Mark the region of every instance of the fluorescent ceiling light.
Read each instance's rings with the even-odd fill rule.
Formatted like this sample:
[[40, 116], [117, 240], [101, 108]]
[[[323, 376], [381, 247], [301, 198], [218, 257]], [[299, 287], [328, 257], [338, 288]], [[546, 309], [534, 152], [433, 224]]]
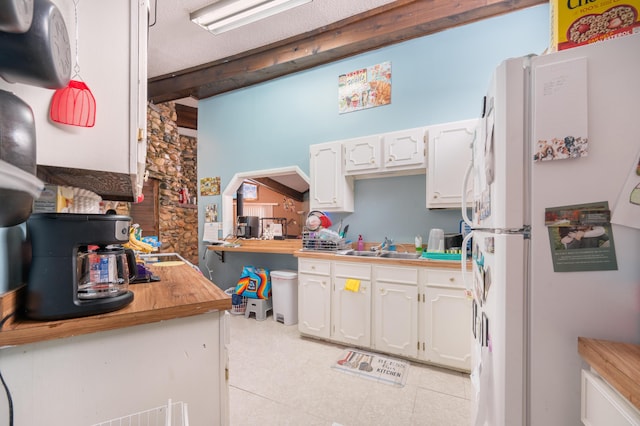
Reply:
[[191, 21], [214, 34], [219, 34], [259, 20], [310, 2], [313, 0], [220, 0], [220, 1], [204, 7], [191, 13], [190, 16]]

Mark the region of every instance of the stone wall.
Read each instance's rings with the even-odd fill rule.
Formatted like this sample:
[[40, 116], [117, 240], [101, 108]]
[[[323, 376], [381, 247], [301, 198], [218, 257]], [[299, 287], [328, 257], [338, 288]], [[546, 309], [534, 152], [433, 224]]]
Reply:
[[179, 202], [181, 189], [186, 188], [192, 200], [197, 194], [197, 138], [177, 134], [175, 103], [168, 102], [160, 105], [149, 105], [147, 110], [148, 114], [147, 125], [148, 141], [146, 164], [149, 177], [160, 180], [159, 199], [159, 237], [162, 242], [161, 252], [176, 252], [194, 264], [198, 264], [198, 211], [196, 205], [190, 203], [184, 204]]

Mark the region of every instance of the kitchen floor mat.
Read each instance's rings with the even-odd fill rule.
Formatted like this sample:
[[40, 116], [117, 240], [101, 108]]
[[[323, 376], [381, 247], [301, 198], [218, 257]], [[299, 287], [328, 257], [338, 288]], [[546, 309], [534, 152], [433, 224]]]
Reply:
[[402, 387], [405, 385], [409, 367], [409, 363], [407, 362], [373, 353], [363, 351], [354, 349], [346, 349], [341, 354], [337, 360], [332, 364], [332, 368], [342, 372], [354, 375], [392, 385], [398, 387]]

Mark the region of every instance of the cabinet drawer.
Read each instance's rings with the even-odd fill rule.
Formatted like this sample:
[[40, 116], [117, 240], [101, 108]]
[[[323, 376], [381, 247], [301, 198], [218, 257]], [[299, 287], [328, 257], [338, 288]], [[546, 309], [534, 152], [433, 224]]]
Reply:
[[298, 259], [298, 265], [299, 273], [303, 273], [321, 275], [327, 275], [327, 276], [331, 274], [331, 262], [327, 261], [323, 261], [307, 259]]
[[416, 284], [418, 283], [418, 268], [389, 267], [381, 266], [375, 266], [375, 280], [395, 283]]
[[430, 286], [437, 286], [452, 287], [463, 288], [465, 287], [462, 276], [462, 273], [458, 271], [448, 270], [435, 270], [427, 269], [426, 274], [426, 284]]
[[367, 264], [345, 263], [340, 263], [336, 262], [334, 265], [334, 273], [335, 277], [349, 278], [353, 278], [369, 280], [371, 279], [371, 265]]
[[581, 419], [584, 424], [588, 426], [605, 426], [640, 425], [640, 413], [624, 398], [605, 381], [597, 375], [589, 371], [582, 369], [582, 390], [581, 413]]

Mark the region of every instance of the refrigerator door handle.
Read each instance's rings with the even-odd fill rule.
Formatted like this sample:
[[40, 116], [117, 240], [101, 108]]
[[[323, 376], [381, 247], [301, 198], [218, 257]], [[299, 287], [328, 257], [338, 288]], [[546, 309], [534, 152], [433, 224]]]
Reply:
[[467, 281], [467, 273], [468, 275], [467, 266], [467, 261], [466, 263], [467, 255], [467, 248], [468, 242], [473, 236], [474, 232], [472, 229], [464, 238], [462, 244], [462, 254], [461, 263], [462, 281], [464, 286], [466, 290], [466, 294], [469, 295], [471, 294], [471, 287]]
[[467, 206], [467, 194], [468, 182], [474, 167], [473, 166], [473, 160], [471, 160], [467, 169], [465, 173], [462, 186], [461, 201], [461, 209], [462, 217], [464, 221], [469, 227], [474, 228], [471, 219], [469, 218]]

